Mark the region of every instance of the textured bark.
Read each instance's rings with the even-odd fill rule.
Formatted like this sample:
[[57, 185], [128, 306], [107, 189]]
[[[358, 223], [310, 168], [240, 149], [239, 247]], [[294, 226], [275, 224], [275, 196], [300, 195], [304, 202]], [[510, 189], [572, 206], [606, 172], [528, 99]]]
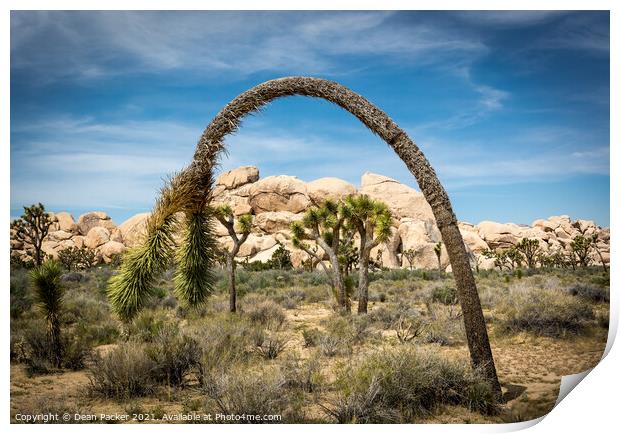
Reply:
[[368, 264], [369, 262], [367, 257], [365, 257], [360, 260], [359, 266], [358, 305], [358, 314], [363, 314], [367, 313], [368, 297]]
[[235, 269], [235, 265], [234, 256], [228, 254], [227, 258], [226, 265], [229, 282], [229, 310], [232, 314], [236, 312], [236, 292]]
[[237, 129], [243, 117], [277, 98], [294, 95], [322, 98], [340, 106], [355, 116], [374, 133], [380, 137], [395, 151], [415, 177], [422, 192], [431, 207], [448, 253], [456, 282], [458, 295], [462, 308], [469, 349], [473, 365], [483, 370], [497, 394], [501, 394], [485, 323], [474, 279], [465, 248], [450, 201], [433, 168], [415, 143], [383, 112], [363, 97], [332, 81], [306, 77], [288, 77], [265, 82], [239, 95], [220, 111], [207, 127], [198, 142], [193, 162], [181, 175], [194, 184], [191, 200], [196, 201], [212, 195], [212, 172], [224, 147], [223, 138]]

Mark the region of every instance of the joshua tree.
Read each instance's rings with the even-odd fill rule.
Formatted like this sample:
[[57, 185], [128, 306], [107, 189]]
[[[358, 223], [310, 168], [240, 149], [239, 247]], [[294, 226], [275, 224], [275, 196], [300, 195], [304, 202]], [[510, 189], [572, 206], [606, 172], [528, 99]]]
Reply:
[[438, 266], [439, 276], [441, 277], [442, 275], [441, 255], [442, 253], [442, 243], [440, 240], [433, 248], [433, 250], [437, 258], [438, 262]]
[[[224, 138], [238, 128], [243, 117], [276, 99], [288, 96], [299, 95], [322, 98], [335, 104], [348, 111], [387, 143], [397, 154], [415, 177], [420, 188], [431, 208], [446, 247], [455, 278], [472, 364], [486, 375], [495, 394], [502, 396], [496, 372], [483, 314], [472, 270], [469, 265], [469, 258], [448, 196], [427, 159], [418, 147], [401, 128], [392, 121], [386, 114], [363, 97], [332, 81], [308, 77], [286, 77], [265, 82], [239, 95], [220, 111], [207, 127], [198, 142], [192, 164], [174, 178], [170, 186], [166, 188], [155, 206], [147, 224], [147, 235], [142, 245], [131, 254], [125, 255], [122, 269], [114, 283], [111, 299], [116, 311], [133, 314], [141, 307], [145, 296], [151, 293], [155, 278], [163, 269], [161, 264], [166, 262], [175, 245], [167, 242], [167, 233], [177, 211], [184, 211], [189, 221], [195, 220], [206, 221], [211, 217], [206, 213], [213, 189], [213, 173], [218, 163], [218, 157], [224, 150]], [[202, 253], [201, 257], [195, 256], [195, 268], [208, 269], [211, 264], [211, 257]], [[182, 274], [188, 277], [197, 270], [184, 269]], [[195, 245], [185, 250], [199, 249]], [[197, 286], [203, 281], [196, 281]]]
[[252, 216], [249, 214], [245, 214], [238, 217], [237, 222], [237, 228], [235, 228], [234, 214], [229, 206], [225, 205], [216, 208], [215, 215], [218, 220], [227, 230], [233, 242], [232, 247], [230, 251], [225, 251], [226, 257], [226, 267], [229, 283], [229, 308], [230, 312], [236, 312], [236, 283], [235, 276], [236, 264], [235, 259], [242, 245], [247, 239], [251, 231], [252, 225]]
[[45, 317], [47, 330], [46, 330], [50, 361], [56, 368], [61, 367], [62, 361], [63, 351], [61, 339], [60, 318], [62, 307], [63, 289], [60, 283], [60, 277], [62, 273], [62, 269], [60, 263], [53, 259], [51, 259], [33, 269], [30, 275], [35, 289], [34, 293], [36, 302]]
[[342, 244], [346, 244], [347, 240], [342, 240], [347, 212], [346, 208], [343, 204], [327, 199], [317, 207], [312, 207], [306, 211], [301, 222], [293, 222], [290, 227], [293, 234], [293, 242], [295, 246], [301, 249], [309, 255], [313, 256], [312, 252], [303, 240], [312, 240], [328, 255], [332, 270], [332, 282], [336, 291], [338, 304], [341, 309], [350, 311], [350, 301], [347, 295], [341, 261], [339, 257]]
[[271, 268], [278, 269], [289, 269], [293, 267], [291, 259], [291, 255], [284, 245], [278, 241], [278, 247], [268, 262]]
[[391, 213], [385, 204], [381, 202], [372, 200], [366, 195], [352, 196], [347, 199], [345, 204], [348, 224], [355, 228], [360, 237], [359, 264], [358, 303], [358, 314], [367, 313], [368, 295], [368, 269], [371, 250], [379, 244], [387, 241], [391, 235]]
[[341, 264], [343, 272], [346, 278], [350, 273], [359, 263], [359, 249], [354, 245], [353, 234], [350, 228], [344, 230], [344, 241], [341, 243], [339, 255], [339, 260]]
[[591, 237], [591, 245], [592, 247], [598, 255], [604, 270], [604, 272], [607, 272], [607, 267], [603, 259], [602, 254], [599, 247], [598, 246], [598, 239], [599, 235], [594, 233]]
[[43, 241], [47, 235], [50, 227], [53, 223], [49, 214], [45, 210], [44, 206], [40, 203], [36, 205], [32, 205], [28, 207], [24, 207], [24, 214], [19, 218], [11, 222], [10, 228], [14, 233], [15, 238], [25, 244], [29, 244], [32, 248], [34, 264], [38, 266], [42, 264], [45, 255], [42, 251], [42, 245]]
[[510, 248], [505, 251], [507, 262], [511, 269], [511, 270], [515, 270], [517, 268], [521, 267], [523, 261], [523, 257], [519, 249], [515, 246], [511, 246]]
[[413, 270], [413, 266], [414, 260], [418, 253], [416, 249], [411, 248], [403, 251], [403, 256], [405, 256], [408, 262], [410, 271], [411, 270]]
[[590, 254], [592, 247], [592, 239], [588, 237], [581, 235], [576, 235], [571, 244], [571, 248], [577, 258], [579, 264], [583, 267], [587, 267], [590, 261]]
[[539, 255], [542, 251], [539, 240], [537, 239], [532, 239], [524, 238], [516, 245], [516, 249], [524, 256], [529, 269], [535, 268]]

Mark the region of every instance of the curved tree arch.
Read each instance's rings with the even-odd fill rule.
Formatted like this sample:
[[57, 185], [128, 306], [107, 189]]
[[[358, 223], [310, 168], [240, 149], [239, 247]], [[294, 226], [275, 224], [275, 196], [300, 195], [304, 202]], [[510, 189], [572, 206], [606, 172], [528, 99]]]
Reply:
[[109, 295], [114, 309], [124, 318], [129, 319], [141, 308], [144, 298], [149, 295], [155, 275], [173, 258], [172, 249], [171, 228], [176, 222], [175, 213], [184, 212], [186, 220], [185, 244], [177, 255], [180, 266], [175, 278], [178, 296], [193, 303], [200, 303], [211, 289], [209, 280], [196, 277], [196, 273], [207, 272], [211, 265], [210, 255], [203, 252], [213, 244], [213, 233], [210, 226], [212, 219], [209, 208], [213, 187], [213, 171], [224, 148], [223, 139], [238, 128], [243, 117], [276, 99], [288, 96], [298, 95], [326, 99], [354, 115], [371, 131], [383, 139], [397, 154], [415, 177], [420, 188], [431, 208], [446, 247], [456, 282], [458, 296], [462, 309], [469, 350], [473, 366], [483, 371], [497, 394], [501, 394], [481, 305], [466, 249], [448, 196], [431, 165], [418, 147], [399, 126], [382, 111], [366, 99], [336, 82], [310, 77], [286, 77], [265, 82], [252, 88], [236, 97], [219, 112], [206, 128], [198, 142], [192, 163], [169, 182], [164, 188], [147, 224], [147, 235], [142, 245], [128, 254], [123, 262], [120, 273], [110, 282]]

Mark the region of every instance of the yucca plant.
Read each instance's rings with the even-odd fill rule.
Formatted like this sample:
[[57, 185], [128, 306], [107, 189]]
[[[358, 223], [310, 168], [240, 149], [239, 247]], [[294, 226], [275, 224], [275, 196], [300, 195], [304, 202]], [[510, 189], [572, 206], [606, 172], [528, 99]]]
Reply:
[[[130, 322], [154, 293], [155, 280], [159, 274], [176, 262], [177, 267], [174, 278], [176, 296], [188, 306], [200, 306], [212, 292], [214, 277], [212, 271], [215, 255], [215, 240], [212, 227], [213, 212], [206, 204], [206, 198], [197, 197], [196, 191], [200, 191], [200, 180], [196, 171], [188, 169], [170, 180], [162, 190], [160, 197], [146, 225], [146, 236], [142, 243], [125, 253], [118, 274], [110, 278], [107, 294], [113, 309], [123, 322]], [[183, 227], [182, 245], [175, 254], [176, 245], [174, 235]], [[180, 223], [179, 211], [184, 217]]]
[[347, 219], [347, 224], [356, 230], [360, 237], [359, 262], [358, 301], [358, 314], [367, 313], [368, 295], [368, 272], [371, 250], [380, 244], [387, 241], [391, 235], [391, 214], [386, 204], [372, 199], [366, 195], [349, 196], [345, 203], [345, 212]]
[[62, 273], [62, 268], [60, 263], [54, 259], [50, 259], [32, 270], [30, 274], [34, 288], [35, 301], [46, 319], [46, 331], [49, 354], [49, 360], [55, 368], [60, 368], [62, 364], [63, 351], [61, 337], [60, 319], [63, 301], [63, 295], [64, 291], [60, 281], [60, 277]]
[[442, 254], [442, 243], [441, 241], [434, 245], [433, 250], [437, 258], [438, 262], [438, 269], [439, 275], [441, 278], [442, 272], [441, 258]]
[[218, 220], [227, 230], [233, 242], [231, 249], [223, 251], [226, 257], [226, 267], [228, 276], [229, 290], [229, 308], [230, 312], [236, 312], [236, 278], [235, 274], [236, 268], [236, 263], [235, 259], [241, 247], [247, 239], [251, 231], [252, 225], [252, 214], [244, 214], [238, 217], [235, 226], [235, 219], [232, 209], [226, 204], [215, 209], [215, 216]]

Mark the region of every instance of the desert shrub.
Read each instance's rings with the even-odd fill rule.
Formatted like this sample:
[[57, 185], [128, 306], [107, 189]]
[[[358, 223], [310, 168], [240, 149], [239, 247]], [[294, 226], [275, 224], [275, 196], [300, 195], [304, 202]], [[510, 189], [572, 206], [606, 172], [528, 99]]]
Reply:
[[[240, 369], [223, 372], [213, 373], [203, 380], [205, 394], [216, 407], [219, 412], [229, 415], [282, 415], [286, 408], [289, 400], [286, 391], [286, 379], [278, 370], [270, 369], [259, 374]], [[250, 420], [241, 418], [230, 422], [241, 423], [250, 423], [273, 422], [273, 421]]]
[[69, 295], [65, 297], [64, 304], [64, 309], [62, 319], [64, 324], [73, 324], [82, 321], [86, 321], [90, 323], [98, 322], [110, 318], [110, 312], [109, 305], [104, 301], [93, 298], [92, 295], [82, 292]]
[[28, 376], [47, 374], [55, 369], [50, 361], [50, 349], [44, 323], [37, 321], [32, 323], [28, 327], [21, 331], [19, 341], [16, 351], [16, 360], [25, 364], [26, 372]]
[[33, 303], [29, 288], [30, 283], [26, 269], [21, 268], [19, 269], [11, 269], [10, 278], [10, 315], [12, 319], [16, 319], [31, 308]]
[[143, 342], [152, 342], [155, 337], [162, 331], [166, 324], [166, 317], [162, 312], [149, 310], [142, 310], [128, 327], [128, 332], [132, 339]]
[[199, 365], [201, 360], [201, 351], [200, 347], [195, 339], [180, 332], [177, 327], [171, 326], [165, 326], [145, 349], [146, 354], [154, 363], [153, 376], [158, 382], [175, 386], [182, 385], [186, 374]]
[[367, 316], [371, 323], [375, 324], [384, 329], [390, 329], [402, 317], [411, 317], [418, 316], [419, 312], [414, 308], [404, 303], [397, 304], [399, 305], [388, 304], [379, 306], [372, 309]]
[[314, 328], [312, 329], [306, 329], [302, 330], [302, 336], [304, 340], [304, 345], [306, 348], [318, 346], [317, 345], [321, 336], [321, 332], [318, 329]]
[[411, 347], [400, 347], [396, 349], [383, 349], [354, 362], [337, 373], [336, 383], [342, 392], [336, 399], [323, 408], [326, 412], [340, 422], [380, 423], [391, 422], [415, 422], [419, 417], [431, 414], [441, 404], [459, 405], [486, 414], [492, 414], [497, 411], [498, 405], [491, 388], [481, 375], [471, 369], [467, 361], [453, 361], [433, 352]]
[[74, 327], [74, 333], [82, 337], [87, 342], [88, 342], [94, 346], [109, 344], [113, 343], [119, 338], [119, 329], [118, 324], [110, 319], [104, 321], [92, 324], [85, 320], [78, 322]]
[[269, 328], [279, 329], [286, 320], [286, 315], [280, 306], [274, 302], [269, 300], [268, 300], [254, 304], [244, 305], [246, 316], [253, 322]]
[[44, 322], [34, 320], [22, 325], [18, 330], [13, 330], [11, 334], [11, 359], [25, 365], [27, 376], [47, 374], [53, 372], [58, 368], [65, 368], [73, 370], [83, 369], [86, 361], [92, 350], [92, 345], [89, 340], [74, 331], [61, 335], [62, 357], [59, 364], [56, 368], [51, 362], [51, 350], [48, 343]]
[[583, 301], [571, 296], [560, 290], [541, 289], [534, 288], [511, 291], [510, 298], [497, 308], [502, 318], [499, 323], [504, 332], [513, 333], [523, 331], [531, 332], [540, 335], [554, 337], [578, 334], [582, 332], [589, 321], [594, 319], [594, 313], [591, 307]]
[[452, 345], [461, 342], [465, 341], [465, 334], [461, 310], [459, 306], [453, 305], [447, 305], [431, 303], [427, 303], [428, 317], [426, 320], [425, 333], [423, 340], [426, 343], [435, 343], [444, 346]]
[[108, 398], [123, 399], [149, 395], [153, 392], [155, 385], [153, 374], [157, 368], [156, 363], [146, 355], [142, 347], [134, 343], [122, 343], [105, 355], [95, 353], [89, 370], [90, 390], [92, 394]]
[[610, 299], [610, 293], [609, 288], [591, 285], [575, 284], [577, 285], [570, 286], [567, 290], [568, 294], [575, 296], [594, 302], [602, 302], [609, 303]]
[[277, 358], [280, 353], [284, 350], [288, 342], [276, 336], [272, 335], [267, 337], [258, 345], [255, 348], [256, 353], [265, 359], [272, 360]]
[[262, 330], [243, 318], [233, 317], [226, 315], [218, 315], [209, 320], [199, 324], [190, 334], [200, 344], [202, 352], [202, 359], [199, 367], [203, 375], [222, 366], [230, 366], [236, 363], [246, 361], [252, 354], [252, 349], [261, 339], [256, 337]]
[[331, 334], [324, 334], [319, 337], [318, 343], [318, 347], [321, 353], [327, 357], [332, 357], [338, 355], [349, 354], [352, 349], [351, 345], [351, 341], [343, 337]]
[[84, 247], [79, 248], [77, 247], [68, 247], [58, 252], [58, 259], [67, 270], [84, 270], [89, 269], [95, 266], [97, 262], [95, 251]]
[[316, 354], [307, 359], [301, 359], [296, 356], [289, 357], [283, 361], [283, 367], [284, 376], [286, 380], [286, 384], [288, 388], [297, 389], [307, 392], [314, 392], [320, 389], [323, 384], [325, 379], [321, 372], [321, 368], [323, 361], [320, 355]]
[[432, 301], [441, 303], [445, 305], [455, 305], [458, 301], [456, 288], [449, 286], [440, 286], [433, 289], [431, 297]]

